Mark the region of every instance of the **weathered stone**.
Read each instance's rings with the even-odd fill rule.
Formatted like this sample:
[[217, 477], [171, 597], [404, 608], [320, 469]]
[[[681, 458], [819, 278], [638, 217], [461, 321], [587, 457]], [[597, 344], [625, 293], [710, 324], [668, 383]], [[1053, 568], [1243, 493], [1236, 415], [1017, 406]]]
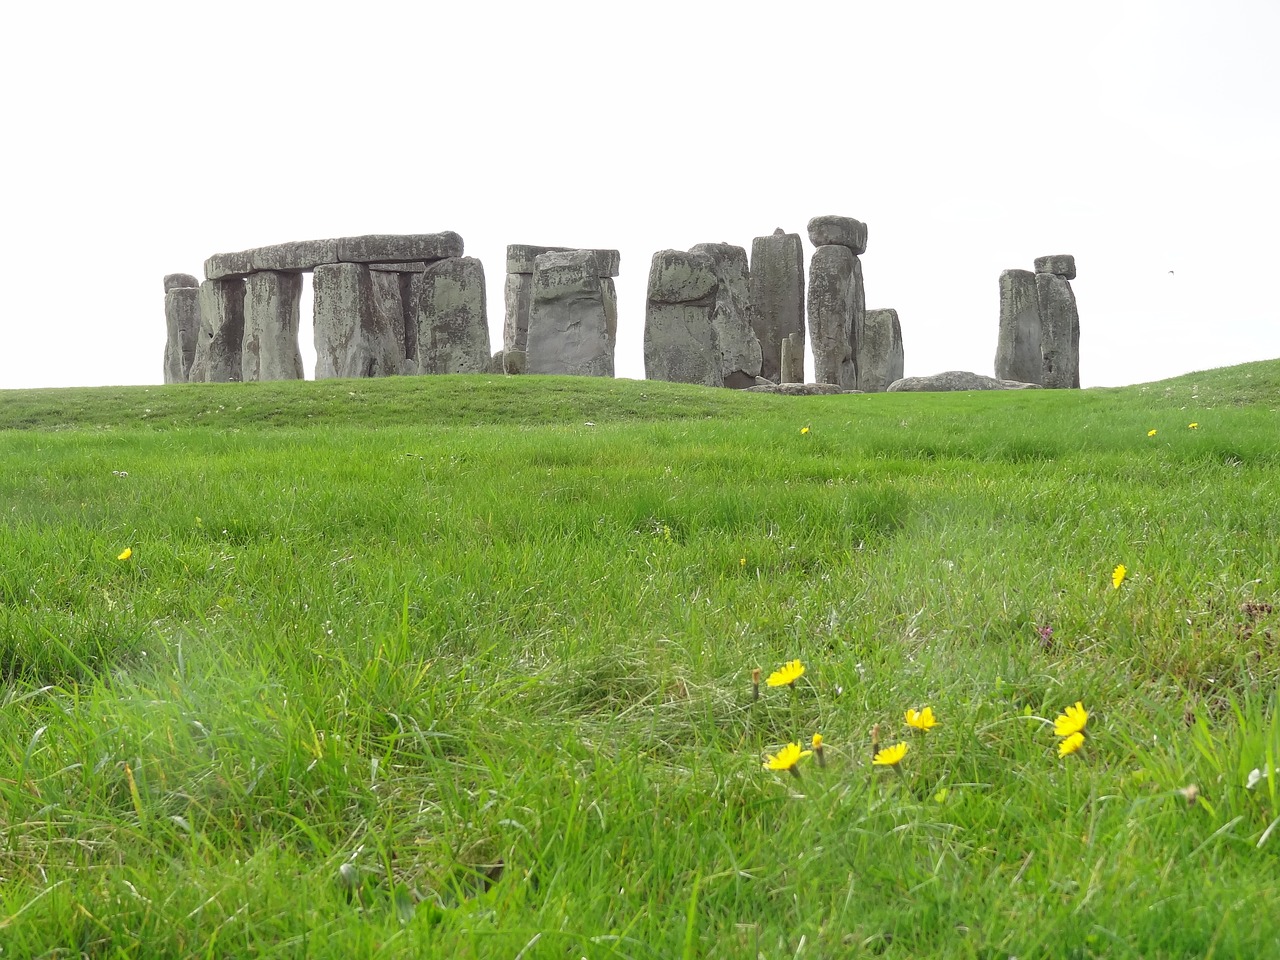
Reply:
[[165, 294], [165, 311], [167, 332], [164, 359], [164, 383], [180, 383], [189, 381], [191, 367], [194, 359], [200, 326], [199, 290], [198, 286], [175, 286]]
[[[410, 356], [409, 347], [406, 341], [405, 306], [400, 274], [381, 271], [375, 272], [371, 270], [370, 274], [373, 308], [378, 317], [379, 328], [385, 326], [397, 342], [397, 359], [402, 361]], [[404, 364], [397, 364], [396, 373], [401, 373]], [[413, 369], [417, 372], [416, 360]]]
[[[529, 374], [613, 376], [616, 326], [616, 292], [613, 296], [612, 319], [595, 252], [588, 250], [541, 253], [536, 258], [531, 288], [525, 368]], [[509, 356], [515, 359], [521, 351], [514, 349]]]
[[998, 342], [994, 368], [996, 378], [1041, 384], [1043, 377], [1043, 365], [1041, 349], [1042, 331], [1035, 274], [1027, 270], [1011, 269], [1002, 272], [999, 279], [1000, 307]]
[[890, 384], [903, 377], [904, 353], [900, 323], [897, 311], [893, 309], [866, 310], [866, 316], [862, 348], [859, 353], [859, 389], [863, 392], [884, 392]]
[[772, 380], [780, 378], [782, 341], [790, 335], [799, 334], [802, 358], [805, 333], [805, 294], [803, 246], [800, 235], [784, 233], [780, 228], [771, 236], [754, 238], [750, 266], [750, 301], [752, 305], [752, 320], [762, 353], [761, 375]]
[[707, 254], [692, 253], [676, 250], [662, 250], [653, 255], [648, 283], [648, 301], [660, 303], [675, 303], [698, 302], [715, 295], [718, 283], [712, 260]]
[[244, 316], [245, 282], [238, 278], [205, 280], [199, 288], [199, 304], [200, 324], [189, 378], [191, 382], [226, 382], [242, 380], [241, 368]]
[[773, 384], [769, 383], [748, 387], [746, 392], [767, 393], [794, 396], [806, 396], [848, 394], [859, 393], [863, 391], [844, 389], [835, 384], [789, 382], [780, 384]]
[[409, 261], [407, 262], [383, 263], [371, 263], [367, 265], [371, 272], [422, 273], [432, 261]]
[[252, 249], [248, 251], [250, 265], [256, 271], [269, 270], [273, 271], [296, 272], [310, 271], [320, 264], [338, 262], [338, 240], [334, 239], [291, 242]]
[[500, 374], [504, 373], [505, 364], [504, 351], [500, 349], [491, 356], [484, 372], [487, 374]]
[[780, 369], [780, 384], [800, 384], [804, 382], [804, 339], [799, 333], [792, 333], [783, 340], [781, 346]]
[[890, 384], [887, 392], [935, 392], [985, 390], [1029, 389], [1039, 389], [1039, 384], [992, 378], [966, 371], [950, 371], [934, 375], [899, 379]]
[[504, 350], [509, 351], [517, 350], [524, 351], [527, 347], [528, 327], [533, 287], [532, 273], [507, 273], [504, 290], [504, 319], [503, 336]]
[[417, 374], [418, 356], [417, 335], [418, 337], [419, 296], [422, 289], [416, 273], [410, 272], [398, 272], [397, 276], [403, 310], [401, 325], [403, 332], [404, 354], [408, 366], [402, 365], [402, 373]]
[[245, 282], [244, 325], [241, 366], [243, 380], [248, 381], [264, 381], [304, 379], [303, 363], [298, 342], [302, 275], [294, 272], [263, 271], [251, 274]]
[[200, 282], [197, 278], [192, 275], [183, 273], [169, 274], [163, 277], [164, 291], [167, 294], [175, 289], [181, 289], [194, 288], [198, 289]]
[[314, 301], [313, 319], [316, 354], [316, 378], [390, 376], [400, 371], [403, 359], [402, 340], [385, 314], [375, 309], [372, 276], [367, 267], [355, 262], [317, 265], [313, 277]]
[[430, 261], [464, 257], [464, 240], [452, 230], [439, 233], [415, 235], [368, 235], [338, 239], [338, 260], [345, 262], [368, 263], [384, 263], [418, 261]]
[[207, 280], [243, 277], [254, 271], [251, 261], [252, 251], [241, 251], [229, 253], [215, 254], [206, 260], [204, 266], [204, 273]]
[[418, 277], [418, 372], [425, 374], [482, 373], [489, 367], [490, 353], [485, 276], [481, 261], [473, 257], [454, 257], [434, 263]]
[[1058, 389], [1079, 387], [1079, 320], [1074, 294], [1068, 280], [1051, 273], [1036, 273], [1035, 282], [1041, 327], [1042, 383], [1044, 387]]
[[711, 258], [718, 286], [715, 306], [712, 317], [722, 356], [722, 373], [725, 386], [733, 388], [752, 386], [761, 369], [761, 348], [751, 322], [749, 278], [750, 274], [747, 253], [743, 247], [722, 243], [702, 243], [691, 248], [690, 253], [703, 253]]
[[618, 301], [615, 281], [612, 277], [600, 276], [601, 297], [604, 310], [606, 331], [610, 355], [615, 352], [618, 314]]
[[1068, 280], [1076, 279], [1076, 265], [1073, 255], [1050, 255], [1034, 259], [1034, 273], [1047, 273], [1056, 275]]
[[502, 372], [508, 375], [520, 375], [526, 373], [526, 353], [523, 351], [513, 351], [503, 350], [502, 355], [503, 368]]
[[[546, 253], [562, 253], [584, 248], [526, 245], [528, 244], [512, 244], [507, 246], [507, 260], [506, 269], [508, 274], [519, 274], [532, 275], [534, 269], [536, 257]], [[615, 249], [590, 249], [595, 255], [600, 277], [618, 277], [620, 270], [620, 252]]]
[[717, 298], [718, 284], [712, 258], [704, 253], [665, 250], [654, 253], [649, 274], [643, 349], [646, 379], [723, 386], [723, 357], [712, 318]]
[[816, 248], [810, 263], [807, 308], [810, 346], [814, 359], [815, 381], [837, 385], [846, 389], [855, 388], [859, 382], [854, 353], [855, 333], [855, 270], [860, 262], [848, 247], [828, 243]]
[[816, 247], [827, 245], [836, 245], [846, 247], [857, 257], [865, 253], [867, 244], [867, 225], [853, 218], [830, 215], [813, 217], [809, 222], [807, 229], [810, 242]]

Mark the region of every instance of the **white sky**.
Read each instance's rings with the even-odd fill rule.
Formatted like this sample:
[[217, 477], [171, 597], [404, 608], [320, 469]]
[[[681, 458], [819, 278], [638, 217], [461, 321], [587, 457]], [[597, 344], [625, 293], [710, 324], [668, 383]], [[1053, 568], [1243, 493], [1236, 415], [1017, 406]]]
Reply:
[[[641, 377], [645, 287], [651, 253], [713, 240], [745, 245], [779, 226], [802, 234], [811, 215], [842, 214], [868, 222], [867, 306], [898, 308], [909, 376], [960, 368], [991, 374], [998, 326], [998, 273], [1055, 252], [1077, 256], [1082, 385], [1123, 385], [1225, 364], [1280, 357], [1280, 313], [1273, 279], [1280, 259], [1280, 2], [790, 2], [496, 3], [479, 0], [367, 4], [258, 2], [72, 3], [10, 3], [0, 15], [0, 217], [5, 286], [0, 315], [0, 388], [161, 382], [164, 335], [162, 276], [173, 271], [200, 274], [207, 255], [289, 240], [456, 229], [486, 266], [493, 349], [500, 348], [506, 243], [620, 248], [618, 375]], [[302, 341], [309, 377], [313, 365], [307, 288]]]

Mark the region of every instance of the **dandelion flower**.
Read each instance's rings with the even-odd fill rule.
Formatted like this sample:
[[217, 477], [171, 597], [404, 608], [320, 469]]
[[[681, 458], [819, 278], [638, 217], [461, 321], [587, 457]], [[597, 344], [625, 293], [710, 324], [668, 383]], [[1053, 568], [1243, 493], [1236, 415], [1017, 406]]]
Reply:
[[925, 706], [922, 710], [908, 709], [905, 714], [905, 721], [908, 726], [923, 731], [927, 731], [938, 724], [931, 707]]
[[797, 765], [802, 758], [812, 755], [813, 751], [803, 750], [798, 743], [789, 743], [775, 755], [767, 756], [763, 765], [764, 769], [775, 771], [789, 771], [798, 776]]
[[810, 433], [810, 427], [806, 425], [800, 429], [800, 433], [803, 435]]
[[815, 756], [820, 767], [825, 767], [824, 747], [822, 733], [814, 733], [811, 740], [812, 751]]
[[133, 552], [131, 547], [127, 547], [118, 555], [117, 559], [121, 561], [126, 561], [130, 559]]
[[1088, 713], [1083, 707], [1082, 702], [1078, 701], [1074, 706], [1067, 707], [1063, 714], [1059, 715], [1054, 722], [1054, 736], [1070, 738], [1084, 729], [1088, 719]]
[[744, 556], [740, 558], [740, 567], [745, 567], [746, 565], [746, 560], [745, 556]]
[[1151, 429], [1147, 434], [1148, 437], [1153, 437], [1157, 434], [1157, 430], [1155, 429]]
[[873, 765], [890, 766], [896, 766], [904, 757], [908, 750], [908, 746], [905, 742], [901, 742], [893, 746], [887, 747], [874, 755], [873, 760]]
[[1192, 422], [1188, 424], [1188, 428], [1193, 430], [1198, 429], [1198, 422]]
[[1080, 749], [1085, 740], [1083, 733], [1077, 731], [1064, 738], [1059, 745], [1058, 752], [1058, 756], [1061, 758], [1074, 753]]
[[1127, 569], [1123, 564], [1119, 564], [1113, 569], [1112, 578], [1113, 589], [1119, 589], [1126, 577], [1127, 573]]
[[768, 686], [775, 687], [794, 684], [805, 672], [805, 668], [799, 659], [795, 659], [786, 663], [779, 669], [770, 674], [766, 681]]

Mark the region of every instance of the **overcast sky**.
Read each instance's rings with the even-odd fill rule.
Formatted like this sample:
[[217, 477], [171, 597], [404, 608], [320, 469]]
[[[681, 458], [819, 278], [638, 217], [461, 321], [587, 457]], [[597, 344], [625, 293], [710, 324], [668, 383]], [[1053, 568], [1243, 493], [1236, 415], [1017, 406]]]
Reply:
[[[1120, 385], [1280, 355], [1280, 308], [1274, 282], [1280, 258], [1280, 2], [967, 3], [803, 2], [490, 3], [176, 3], [9, 4], [0, 16], [0, 73], [4, 137], [0, 388], [160, 383], [165, 332], [162, 275], [200, 271], [207, 255], [285, 241], [359, 234], [457, 231], [486, 267], [493, 349], [500, 348], [506, 243], [620, 248], [618, 375], [641, 378], [645, 287], [652, 252], [717, 240], [744, 246], [779, 227], [802, 234], [814, 214], [852, 215], [870, 225], [864, 264], [868, 307], [896, 307], [902, 320], [907, 376], [960, 368], [992, 374], [998, 325], [998, 274], [1050, 253], [1076, 255], [1082, 385]], [[309, 377], [314, 364], [307, 286], [301, 341]]]

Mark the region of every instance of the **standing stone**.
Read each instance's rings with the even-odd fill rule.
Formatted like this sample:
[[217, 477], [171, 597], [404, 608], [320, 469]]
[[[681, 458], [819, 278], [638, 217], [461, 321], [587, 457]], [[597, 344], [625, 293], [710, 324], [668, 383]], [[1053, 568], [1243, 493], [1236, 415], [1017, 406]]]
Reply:
[[708, 254], [670, 250], [654, 253], [649, 276], [644, 341], [645, 372], [648, 379], [719, 386], [723, 386], [723, 356], [713, 321], [719, 287], [713, 259]]
[[[188, 382], [195, 354], [200, 325], [199, 298], [199, 283], [195, 282], [190, 286], [174, 286], [165, 293], [166, 341], [164, 356], [164, 383]], [[178, 275], [193, 280], [189, 275]]]
[[750, 274], [747, 252], [743, 247], [722, 243], [702, 243], [692, 247], [689, 252], [705, 254], [711, 258], [718, 285], [717, 297], [712, 319], [722, 356], [722, 373], [724, 385], [733, 388], [745, 388], [754, 385], [761, 370], [762, 357], [760, 344], [752, 325], [749, 282]]
[[849, 248], [842, 245], [826, 244], [817, 247], [811, 260], [807, 304], [810, 346], [814, 357], [815, 381], [819, 383], [835, 384], [847, 389], [857, 388], [859, 380], [854, 354], [855, 336], [855, 273], [859, 265], [858, 259]]
[[313, 273], [314, 306], [313, 317], [316, 354], [316, 379], [388, 376], [399, 372], [403, 342], [387, 316], [375, 308], [371, 273], [367, 266], [357, 263], [318, 264]]
[[1020, 269], [1010, 269], [1002, 272], [999, 279], [1000, 303], [999, 335], [995, 364], [995, 376], [999, 379], [1033, 383], [1043, 383], [1042, 328], [1035, 273]]
[[[503, 335], [504, 352], [527, 351], [527, 338], [533, 290], [533, 275], [537, 257], [549, 253], [573, 252], [576, 248], [510, 244], [507, 248]], [[620, 252], [615, 249], [594, 249], [589, 251], [595, 255], [598, 278], [610, 281], [601, 285], [607, 302], [610, 290], [614, 290], [612, 279], [620, 272]], [[616, 334], [616, 290], [612, 308], [611, 337]]]
[[163, 282], [164, 292], [167, 294], [175, 289], [188, 289], [186, 288], [198, 289], [200, 282], [194, 275], [182, 273], [164, 275]]
[[400, 271], [396, 273], [399, 287], [402, 313], [397, 329], [403, 331], [404, 352], [400, 372], [405, 375], [416, 375], [418, 371], [418, 349], [417, 345], [420, 284], [416, 277], [425, 270], [425, 265], [422, 269], [411, 271]]
[[207, 280], [199, 287], [199, 304], [200, 324], [190, 375], [191, 382], [228, 382], [242, 380], [241, 366], [244, 325], [245, 282], [239, 278]]
[[1041, 327], [1042, 385], [1047, 388], [1079, 388], [1079, 321], [1075, 298], [1069, 281], [1053, 273], [1039, 273], [1034, 276]]
[[533, 281], [533, 273], [509, 273], [506, 277], [504, 292], [504, 320], [503, 335], [504, 351], [527, 351], [528, 326], [532, 301]]
[[485, 277], [481, 261], [473, 257], [454, 257], [431, 264], [418, 278], [418, 373], [427, 374], [484, 373], [491, 362]]
[[242, 377], [245, 381], [302, 379], [304, 374], [298, 339], [302, 277], [299, 273], [267, 271], [251, 274], [247, 277], [244, 311], [244, 334], [241, 359]]
[[[378, 316], [379, 326], [384, 326], [389, 330], [396, 343], [396, 353], [397, 363], [395, 373], [404, 373], [408, 347], [405, 318], [404, 290], [401, 280], [401, 273], [370, 270], [373, 309]], [[417, 373], [416, 361], [412, 366], [412, 372]]]
[[[613, 377], [614, 373], [614, 351], [616, 340], [616, 292], [611, 279], [601, 278], [599, 260], [591, 249], [538, 254], [535, 258], [531, 285], [524, 368], [530, 374], [597, 376]], [[517, 348], [505, 354], [507, 369], [512, 370], [512, 361], [522, 355]]]
[[899, 318], [896, 309], [876, 309], [866, 311], [864, 338], [860, 359], [858, 389], [867, 392], [884, 392], [891, 383], [903, 378], [904, 366], [904, 351]]
[[782, 341], [789, 336], [799, 336], [802, 357], [805, 332], [805, 293], [803, 249], [800, 234], [787, 234], [779, 227], [772, 236], [758, 237], [753, 240], [750, 268], [750, 301], [752, 305], [752, 320], [762, 354], [761, 375], [769, 380], [780, 381]]
[[804, 340], [800, 333], [793, 333], [783, 340], [781, 346], [780, 369], [780, 384], [804, 384]]

